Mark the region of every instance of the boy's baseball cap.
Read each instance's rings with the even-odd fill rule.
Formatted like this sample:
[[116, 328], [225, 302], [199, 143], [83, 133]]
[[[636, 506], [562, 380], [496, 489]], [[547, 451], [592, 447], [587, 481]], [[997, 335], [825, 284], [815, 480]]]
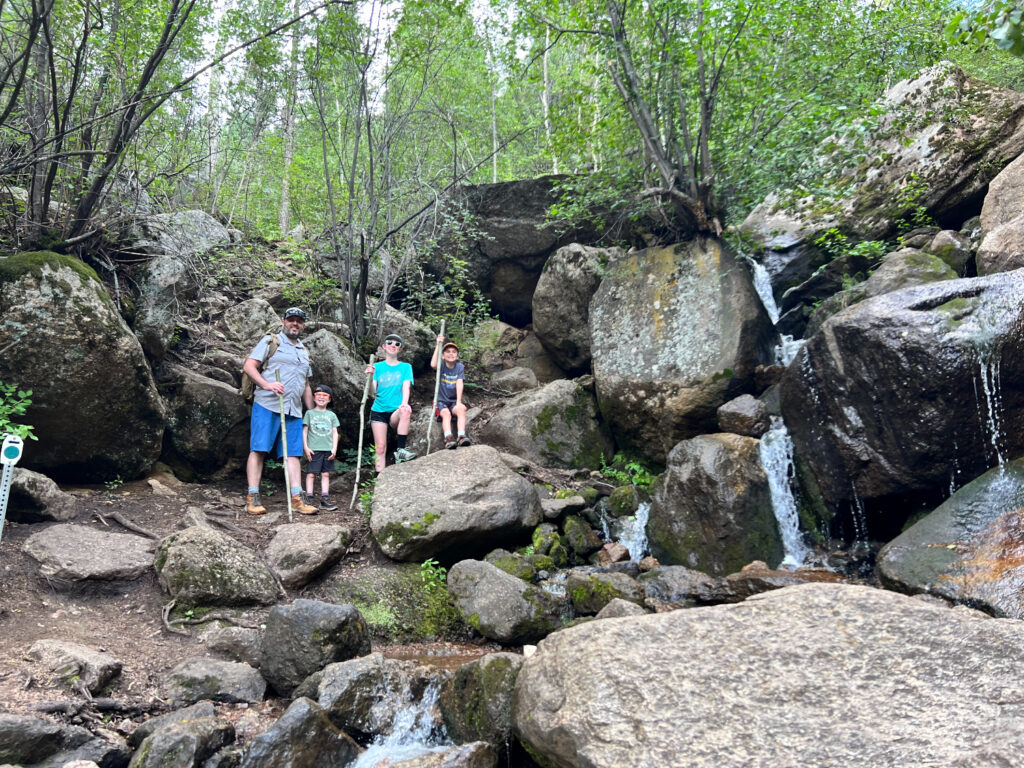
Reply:
[[315, 388], [314, 393], [325, 393], [333, 398], [333, 390], [329, 386], [325, 385], [320, 385]]
[[451, 341], [449, 341], [444, 344], [442, 348], [442, 352], [446, 351], [449, 348], [453, 348], [457, 351], [459, 351], [459, 348], [457, 344]]
[[297, 307], [291, 307], [286, 309], [283, 317], [286, 320], [292, 317], [297, 317], [304, 321], [307, 319], [306, 313], [301, 309]]

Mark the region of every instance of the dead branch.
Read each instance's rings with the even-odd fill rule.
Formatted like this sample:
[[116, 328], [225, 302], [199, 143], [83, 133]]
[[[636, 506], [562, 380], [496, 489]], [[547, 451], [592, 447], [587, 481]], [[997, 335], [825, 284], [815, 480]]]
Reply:
[[98, 512], [94, 513], [103, 523], [109, 525], [106, 518], [109, 517], [127, 529], [145, 536], [154, 540], [158, 540], [162, 537], [149, 530], [130, 521], [119, 512], [114, 511], [105, 515]]
[[163, 606], [161, 613], [162, 620], [165, 627], [171, 633], [182, 635], [187, 637], [191, 637], [191, 634], [185, 630], [174, 627], [169, 620], [169, 616], [176, 603], [176, 600], [172, 600]]
[[175, 619], [168, 622], [172, 625], [195, 625], [204, 624], [213, 621], [224, 621], [233, 625], [245, 628], [257, 629], [258, 625], [247, 623], [227, 613], [219, 611], [215, 611], [206, 614], [201, 617], [190, 617]]

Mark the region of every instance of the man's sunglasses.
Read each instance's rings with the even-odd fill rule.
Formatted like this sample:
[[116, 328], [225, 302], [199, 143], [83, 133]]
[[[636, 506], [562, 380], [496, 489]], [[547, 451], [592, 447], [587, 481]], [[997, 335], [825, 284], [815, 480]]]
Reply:
[[402, 346], [402, 342], [392, 339], [387, 339], [383, 341], [382, 346], [391, 345], [401, 348]]

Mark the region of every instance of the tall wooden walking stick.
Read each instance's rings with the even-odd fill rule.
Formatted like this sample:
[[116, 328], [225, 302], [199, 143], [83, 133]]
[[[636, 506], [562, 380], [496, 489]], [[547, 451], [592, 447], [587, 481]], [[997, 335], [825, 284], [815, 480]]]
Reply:
[[[289, 467], [289, 459], [287, 443], [286, 422], [284, 401], [283, 394], [278, 393], [280, 411], [282, 436], [283, 464], [289, 523], [293, 521], [293, 513]], [[280, 369], [275, 370], [275, 380], [280, 383]]]
[[[426, 454], [429, 455], [435, 415], [437, 408], [441, 370], [443, 364], [440, 348], [437, 352], [438, 356], [432, 409], [428, 422], [428, 428]], [[444, 337], [446, 320], [442, 319], [440, 330], [440, 335]]]
[[[372, 373], [367, 376], [360, 406], [360, 424], [359, 435], [357, 445], [357, 459], [355, 479], [352, 495], [349, 508], [350, 512], [354, 507], [355, 500], [359, 490], [359, 484], [365, 424], [365, 405], [367, 401], [370, 383], [373, 375]], [[369, 360], [369, 365], [373, 365], [375, 358], [375, 354], [371, 354]]]

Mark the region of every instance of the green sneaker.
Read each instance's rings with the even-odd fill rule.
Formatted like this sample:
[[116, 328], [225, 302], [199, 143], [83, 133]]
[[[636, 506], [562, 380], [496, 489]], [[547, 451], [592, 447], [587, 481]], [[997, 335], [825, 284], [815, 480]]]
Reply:
[[417, 453], [406, 448], [400, 448], [395, 451], [394, 456], [396, 464], [411, 460], [417, 458], [418, 454]]

